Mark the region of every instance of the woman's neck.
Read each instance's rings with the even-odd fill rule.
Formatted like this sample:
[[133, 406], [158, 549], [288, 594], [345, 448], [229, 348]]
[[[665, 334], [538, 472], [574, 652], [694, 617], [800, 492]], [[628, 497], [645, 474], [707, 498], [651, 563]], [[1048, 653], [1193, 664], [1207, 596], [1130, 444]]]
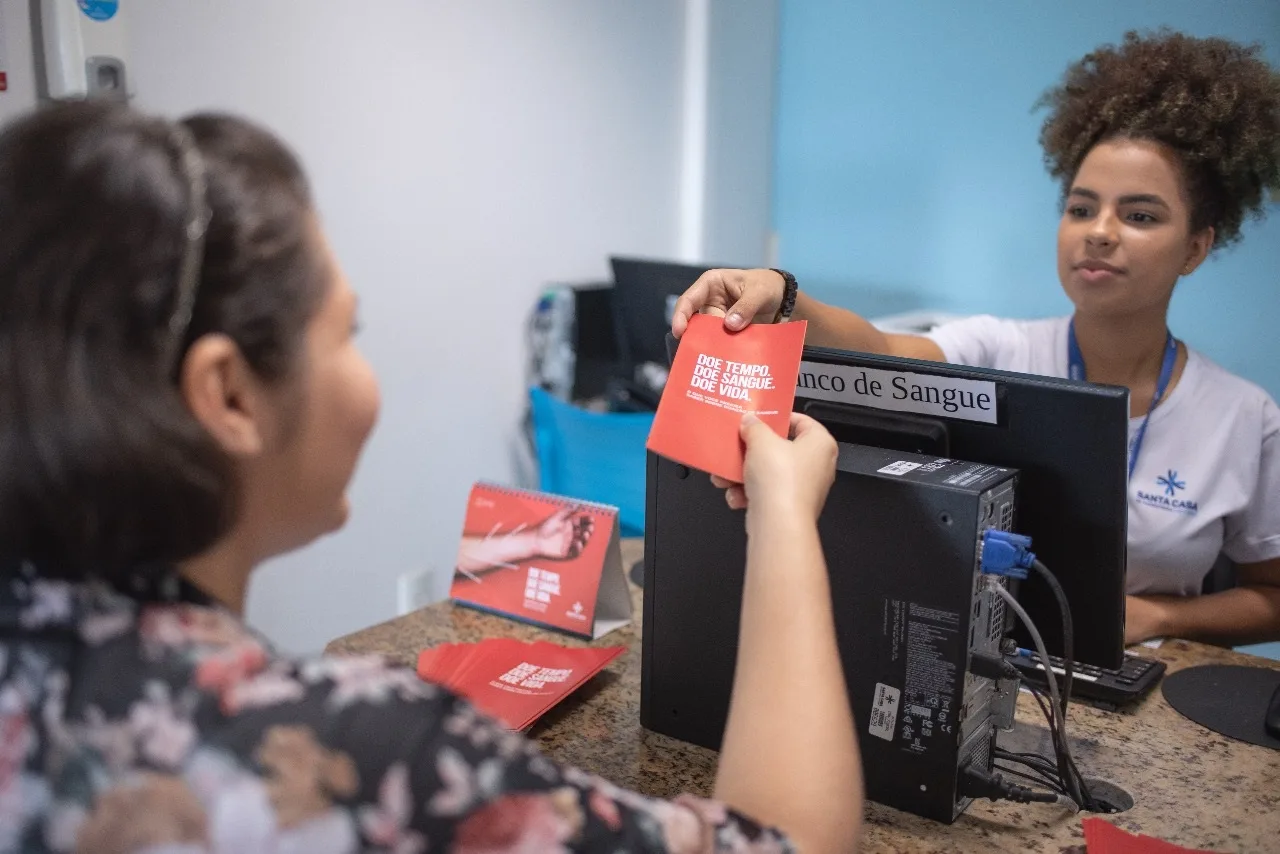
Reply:
[[1146, 315], [1130, 315], [1118, 317], [1104, 317], [1076, 314], [1074, 318], [1075, 334], [1086, 369], [1089, 382], [1129, 387], [1153, 385], [1163, 363], [1168, 336], [1166, 313], [1162, 311]]
[[243, 616], [249, 577], [256, 561], [243, 536], [233, 534], [225, 537], [204, 553], [181, 563], [179, 570], [182, 577], [238, 616]]

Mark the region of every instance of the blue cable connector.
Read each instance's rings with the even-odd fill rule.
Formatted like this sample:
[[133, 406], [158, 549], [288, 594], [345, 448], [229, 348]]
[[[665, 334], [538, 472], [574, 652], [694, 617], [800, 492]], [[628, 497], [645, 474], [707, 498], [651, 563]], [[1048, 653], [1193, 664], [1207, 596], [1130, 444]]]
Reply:
[[990, 574], [1025, 579], [1036, 558], [1035, 554], [1029, 550], [1032, 542], [1031, 537], [988, 528], [983, 535], [983, 545], [981, 557], [981, 571]]

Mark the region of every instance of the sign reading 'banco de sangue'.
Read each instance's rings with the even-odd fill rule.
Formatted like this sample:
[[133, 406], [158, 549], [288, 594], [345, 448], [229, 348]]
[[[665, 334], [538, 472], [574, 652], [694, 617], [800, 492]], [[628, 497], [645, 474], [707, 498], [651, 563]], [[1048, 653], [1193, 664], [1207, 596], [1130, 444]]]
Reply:
[[796, 390], [796, 397], [866, 406], [878, 409], [960, 419], [991, 424], [997, 424], [997, 384], [993, 382], [803, 361], [801, 365]]

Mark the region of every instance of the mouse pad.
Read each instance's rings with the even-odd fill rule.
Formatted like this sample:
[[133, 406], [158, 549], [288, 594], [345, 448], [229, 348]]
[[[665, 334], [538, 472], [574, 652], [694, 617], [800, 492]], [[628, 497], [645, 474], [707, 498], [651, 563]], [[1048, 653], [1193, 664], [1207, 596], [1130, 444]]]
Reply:
[[1162, 688], [1165, 699], [1174, 709], [1189, 719], [1217, 733], [1249, 743], [1280, 750], [1280, 739], [1270, 735], [1264, 728], [1264, 719], [1270, 700], [1280, 683], [1280, 671], [1262, 668], [1231, 665], [1204, 665], [1184, 669], [1165, 677]]

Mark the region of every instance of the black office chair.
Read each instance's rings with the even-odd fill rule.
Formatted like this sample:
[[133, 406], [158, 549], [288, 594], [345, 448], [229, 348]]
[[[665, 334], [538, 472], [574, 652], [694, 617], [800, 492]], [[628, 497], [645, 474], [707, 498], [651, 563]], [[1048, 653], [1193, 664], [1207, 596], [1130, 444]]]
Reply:
[[[1206, 576], [1202, 584], [1202, 594], [1210, 594], [1222, 592], [1229, 590], [1237, 586], [1237, 565], [1224, 554], [1220, 554], [1217, 560]], [[1204, 638], [1204, 642], [1230, 649], [1236, 645], [1231, 641], [1224, 639], [1218, 639]]]
[[1222, 592], [1234, 588], [1237, 584], [1237, 567], [1225, 554], [1221, 554], [1205, 578], [1202, 587], [1202, 594], [1209, 594]]

